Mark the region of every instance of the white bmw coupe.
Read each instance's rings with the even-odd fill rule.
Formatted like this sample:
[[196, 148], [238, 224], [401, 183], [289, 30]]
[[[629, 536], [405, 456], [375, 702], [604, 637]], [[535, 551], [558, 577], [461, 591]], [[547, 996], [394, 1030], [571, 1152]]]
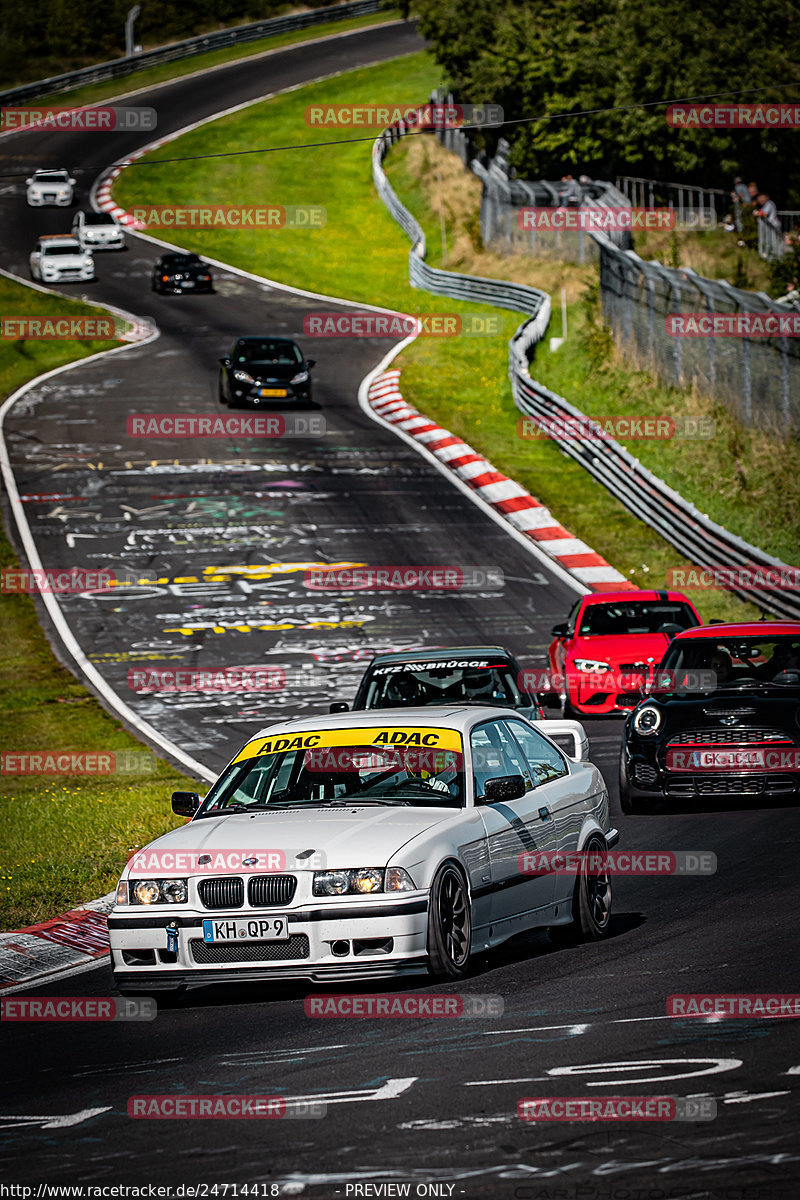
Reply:
[[[582, 726], [570, 721], [531, 722], [510, 709], [455, 705], [451, 707], [385, 710], [296, 719], [269, 726], [246, 743], [202, 800], [192, 791], [173, 794], [173, 811], [192, 819], [138, 851], [126, 864], [108, 922], [115, 980], [125, 994], [234, 980], [301, 980], [333, 982], [420, 973], [451, 981], [466, 974], [471, 957], [529, 928], [546, 927], [557, 940], [598, 939], [609, 931], [611, 887], [601, 856], [620, 836], [609, 824], [608, 791], [598, 768], [583, 759], [587, 744]], [[548, 855], [580, 849], [599, 867], [571, 875], [547, 868]], [[569, 757], [546, 734], [572, 734], [575, 757]]]

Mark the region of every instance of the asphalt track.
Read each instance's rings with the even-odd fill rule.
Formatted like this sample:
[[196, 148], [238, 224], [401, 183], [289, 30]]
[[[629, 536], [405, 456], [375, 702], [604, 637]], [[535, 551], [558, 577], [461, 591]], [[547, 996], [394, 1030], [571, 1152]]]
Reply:
[[[411, 1194], [553, 1200], [658, 1200], [666, 1195], [736, 1200], [794, 1196], [800, 1179], [796, 1093], [800, 1052], [791, 1020], [667, 1019], [669, 994], [797, 991], [796, 885], [798, 841], [796, 808], [745, 803], [630, 818], [620, 815], [615, 794], [619, 721], [591, 724], [592, 755], [607, 775], [622, 847], [714, 851], [719, 871], [711, 877], [616, 880], [613, 936], [603, 944], [556, 950], [543, 934], [524, 937], [477, 961], [467, 982], [435, 991], [500, 995], [506, 1006], [501, 1019], [313, 1020], [303, 1014], [303, 989], [235, 985], [196, 990], [149, 1023], [6, 1025], [0, 1160], [8, 1183], [179, 1184], [277, 1184], [284, 1193], [326, 1197], [382, 1194], [355, 1186], [408, 1182]], [[492, 640], [507, 644], [529, 664], [543, 663], [550, 625], [565, 614], [575, 591], [525, 551], [408, 446], [364, 416], [356, 401], [358, 384], [385, 354], [385, 342], [318, 343], [302, 337], [302, 317], [314, 303], [222, 271], [214, 297], [160, 298], [147, 289], [154, 247], [133, 237], [128, 254], [98, 256], [99, 281], [84, 294], [155, 320], [160, 339], [52, 379], [28, 393], [6, 420], [7, 444], [41, 559], [48, 566], [123, 566], [145, 571], [155, 583], [111, 602], [66, 597], [62, 606], [70, 626], [104, 678], [134, 710], [207, 765], [218, 768], [249, 731], [291, 706], [320, 711], [334, 697], [349, 698], [368, 655], [381, 648]], [[316, 401], [329, 429], [323, 441], [137, 443], [124, 432], [128, 412], [217, 412], [215, 362], [235, 336], [254, 327], [289, 333], [316, 359]], [[283, 51], [259, 70], [240, 64], [136, 98], [159, 109], [159, 135], [253, 96], [416, 49], [420, 41], [407, 25]], [[506, 576], [503, 590], [443, 597], [434, 593], [340, 599], [309, 594], [300, 564], [344, 561], [493, 566]], [[523, 1123], [514, 1114], [521, 1096], [710, 1095], [718, 1104], [711, 1122], [596, 1125]], [[177, 1093], [271, 1093], [327, 1099], [327, 1117], [308, 1121], [133, 1121], [125, 1113], [131, 1095]], [[284, 668], [290, 688], [272, 698], [144, 696], [128, 687], [130, 668], [266, 664]], [[100, 167], [133, 150], [147, 138], [61, 134], [51, 142], [27, 134], [0, 140], [0, 174], [52, 162]], [[23, 277], [35, 236], [68, 227], [64, 212], [27, 209], [18, 184], [0, 180], [0, 262]], [[104, 965], [34, 991], [54, 995], [109, 995], [111, 974]], [[423, 979], [395, 990], [431, 991]]]

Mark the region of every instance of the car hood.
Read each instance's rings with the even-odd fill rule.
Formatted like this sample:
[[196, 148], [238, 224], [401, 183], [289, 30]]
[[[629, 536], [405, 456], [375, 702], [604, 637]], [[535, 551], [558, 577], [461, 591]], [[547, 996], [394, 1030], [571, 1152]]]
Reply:
[[796, 714], [800, 713], [800, 689], [741, 688], [716, 691], [702, 696], [673, 697], [655, 695], [642, 703], [655, 700], [664, 706], [666, 727], [671, 731], [691, 727], [711, 730], [762, 729], [767, 727], [782, 729], [795, 741], [800, 741], [800, 730]]
[[570, 649], [569, 659], [579, 658], [594, 659], [608, 662], [615, 666], [624, 662], [644, 662], [649, 658], [653, 658], [655, 666], [660, 662], [671, 640], [669, 635], [661, 633], [646, 634], [579, 636]]
[[286, 365], [282, 364], [256, 364], [250, 363], [238, 364], [234, 363], [234, 369], [244, 369], [257, 380], [261, 382], [273, 382], [286, 383], [305, 368], [299, 364]]
[[[145, 851], [279, 851], [285, 854], [286, 870], [381, 866], [387, 865], [400, 848], [420, 833], [463, 814], [463, 809], [360, 807], [355, 805], [344, 808], [307, 810], [301, 814], [283, 810], [196, 819], [148, 844]], [[296, 865], [295, 855], [313, 851]], [[149, 872], [137, 869], [134, 873], [140, 877]]]

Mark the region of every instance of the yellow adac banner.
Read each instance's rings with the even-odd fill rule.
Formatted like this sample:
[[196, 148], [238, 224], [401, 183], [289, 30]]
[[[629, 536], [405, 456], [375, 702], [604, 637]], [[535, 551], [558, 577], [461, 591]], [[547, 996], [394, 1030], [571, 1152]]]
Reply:
[[404, 728], [376, 726], [370, 727], [312, 731], [292, 731], [288, 733], [256, 738], [247, 743], [233, 761], [238, 762], [264, 755], [288, 751], [341, 746], [412, 747], [462, 751], [462, 740], [459, 732], [453, 729], [424, 727]]

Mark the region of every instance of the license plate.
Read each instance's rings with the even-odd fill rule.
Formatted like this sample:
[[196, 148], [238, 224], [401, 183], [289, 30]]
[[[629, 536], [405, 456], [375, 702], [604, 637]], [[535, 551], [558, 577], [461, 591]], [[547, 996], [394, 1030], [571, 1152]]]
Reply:
[[263, 397], [287, 397], [287, 389], [278, 389], [262, 388], [259, 394]]
[[182, 281], [181, 286], [184, 288], [192, 288], [196, 285], [194, 281]]
[[272, 915], [268, 918], [241, 918], [207, 919], [203, 921], [203, 939], [205, 943], [240, 941], [288, 941], [288, 918], [284, 915]]
[[667, 768], [671, 770], [683, 771], [724, 770], [763, 770], [765, 766], [764, 749], [697, 749], [689, 751], [676, 747], [667, 752]]

